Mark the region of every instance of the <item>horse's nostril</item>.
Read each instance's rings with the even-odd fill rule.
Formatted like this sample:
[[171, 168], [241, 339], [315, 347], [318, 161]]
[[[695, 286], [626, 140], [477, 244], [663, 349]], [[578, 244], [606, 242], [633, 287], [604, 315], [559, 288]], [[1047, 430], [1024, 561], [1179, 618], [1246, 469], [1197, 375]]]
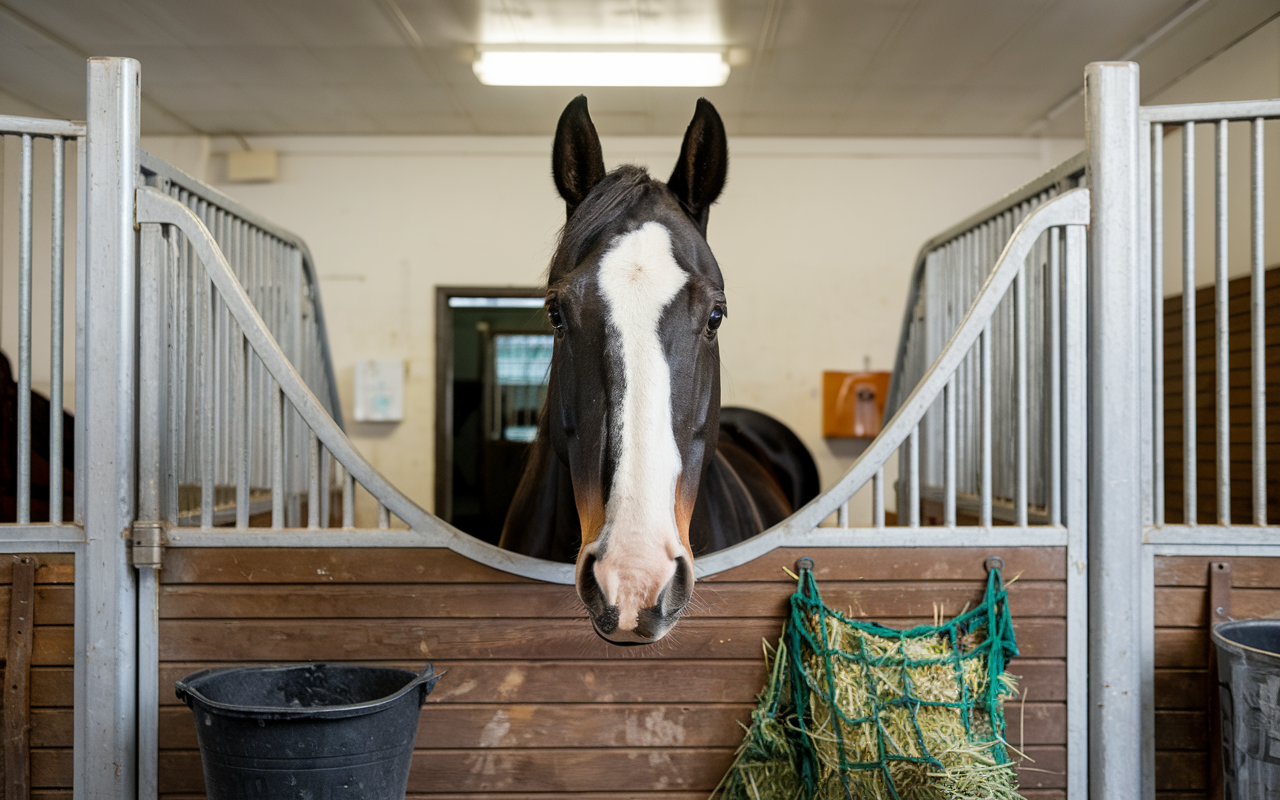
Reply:
[[[606, 612], [606, 604], [600, 587], [595, 574], [595, 565], [597, 560], [594, 554], [587, 554], [578, 573], [577, 589], [580, 599], [593, 617], [598, 617]], [[616, 627], [617, 616], [615, 609], [614, 621]]]

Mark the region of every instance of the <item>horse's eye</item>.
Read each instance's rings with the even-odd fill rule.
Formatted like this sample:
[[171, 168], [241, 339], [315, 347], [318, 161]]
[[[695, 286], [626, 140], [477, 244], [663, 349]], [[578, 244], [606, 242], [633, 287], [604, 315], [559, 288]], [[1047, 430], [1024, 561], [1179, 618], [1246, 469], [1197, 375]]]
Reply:
[[724, 315], [723, 309], [716, 308], [712, 310], [707, 323], [707, 329], [710, 331], [716, 331], [723, 321]]
[[550, 324], [558, 331], [564, 329], [564, 319], [558, 304], [553, 304], [548, 307], [547, 311]]

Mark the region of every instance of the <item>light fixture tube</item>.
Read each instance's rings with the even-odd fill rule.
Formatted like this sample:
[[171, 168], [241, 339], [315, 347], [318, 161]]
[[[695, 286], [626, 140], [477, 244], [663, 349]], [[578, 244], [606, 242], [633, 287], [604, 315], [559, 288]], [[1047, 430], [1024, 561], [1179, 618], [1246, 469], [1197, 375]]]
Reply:
[[688, 87], [721, 86], [726, 82], [730, 68], [720, 52], [560, 51], [553, 50], [482, 50], [472, 67], [482, 84], [498, 86], [589, 86]]

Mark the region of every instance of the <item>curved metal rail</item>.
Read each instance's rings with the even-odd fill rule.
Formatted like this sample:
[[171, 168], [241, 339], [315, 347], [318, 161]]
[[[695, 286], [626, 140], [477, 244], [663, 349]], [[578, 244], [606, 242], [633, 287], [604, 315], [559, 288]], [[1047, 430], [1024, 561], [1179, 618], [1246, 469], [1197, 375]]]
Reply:
[[[405, 522], [411, 530], [394, 532], [404, 546], [443, 546], [479, 562], [518, 575], [563, 584], [573, 583], [573, 566], [525, 556], [490, 545], [451, 526], [417, 505], [387, 481], [357, 450], [281, 350], [205, 225], [190, 209], [168, 195], [148, 186], [137, 189], [136, 218], [139, 224], [175, 225], [186, 237], [247, 342], [308, 427], [358, 485], [363, 486], [390, 512]], [[247, 534], [237, 536], [242, 544], [250, 544]], [[334, 536], [317, 530], [318, 535]], [[315, 473], [311, 480], [318, 483]]]
[[[371, 493], [386, 509], [408, 524], [410, 531], [385, 531], [378, 534], [379, 546], [442, 546], [497, 569], [544, 581], [567, 584], [573, 581], [573, 566], [530, 557], [497, 548], [456, 529], [418, 506], [386, 480], [355, 448], [279, 348], [203, 222], [182, 203], [152, 188], [137, 190], [137, 222], [177, 226], [188, 239], [241, 331], [291, 405], [352, 479]], [[903, 405], [864, 454], [833, 487], [775, 527], [739, 545], [699, 559], [696, 570], [700, 577], [738, 566], [815, 529], [869, 481], [876, 479], [879, 488], [878, 523], [883, 526], [882, 480], [885, 462], [909, 437], [973, 347], [1022, 268], [1037, 237], [1050, 228], [1088, 223], [1088, 191], [1073, 190], [1039, 208], [1022, 222], [1004, 248], [998, 263], [954, 336]], [[284, 544], [320, 546], [336, 532], [316, 530], [305, 532], [238, 532], [233, 539], [242, 544]], [[182, 539], [182, 531], [174, 530], [171, 539]], [[911, 533], [906, 529], [897, 529], [905, 539]]]

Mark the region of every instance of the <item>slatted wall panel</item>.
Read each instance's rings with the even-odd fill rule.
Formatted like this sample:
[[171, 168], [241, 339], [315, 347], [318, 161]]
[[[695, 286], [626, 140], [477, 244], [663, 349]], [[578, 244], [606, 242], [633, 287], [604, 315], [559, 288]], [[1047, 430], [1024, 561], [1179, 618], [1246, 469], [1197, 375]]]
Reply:
[[1016, 581], [1009, 590], [1023, 656], [1011, 668], [1025, 679], [1026, 702], [1009, 706], [1010, 741], [1036, 760], [1021, 776], [1029, 800], [1062, 798], [1065, 779], [1065, 553], [1060, 547], [983, 550], [863, 549], [780, 550], [699, 585], [694, 610], [667, 640], [651, 648], [615, 648], [595, 637], [570, 587], [537, 583], [484, 567], [445, 550], [170, 549], [165, 552], [161, 597], [161, 715], [160, 792], [166, 800], [203, 798], [203, 781], [192, 717], [170, 691], [176, 678], [210, 665], [331, 660], [391, 664], [416, 669], [428, 660], [447, 671], [423, 712], [409, 787], [410, 798], [542, 798], [567, 795], [582, 800], [619, 796], [679, 800], [705, 797], [725, 773], [764, 678], [761, 640], [776, 641], [793, 583], [782, 570], [802, 555], [814, 556], [821, 588], [832, 606], [897, 626], [929, 621], [938, 602], [950, 616], [981, 599], [984, 557], [1002, 555]]
[[1156, 789], [1160, 800], [1189, 800], [1206, 797], [1209, 775], [1209, 742], [1207, 669], [1211, 650], [1207, 631], [1209, 562], [1228, 561], [1232, 569], [1231, 613], [1236, 619], [1280, 617], [1280, 558], [1157, 557], [1155, 563], [1155, 621]]
[[[74, 560], [71, 554], [32, 555], [37, 564], [34, 591], [34, 625], [31, 650], [29, 709], [30, 783], [34, 800], [70, 800], [72, 781], [73, 630], [74, 618]], [[0, 555], [0, 627], [4, 632], [4, 646], [0, 646], [0, 658], [6, 658], [8, 651], [14, 556]], [[4, 755], [0, 750], [0, 769], [4, 768]]]
[[[1228, 282], [1229, 314], [1229, 389], [1231, 521], [1236, 524], [1252, 524], [1252, 449], [1250, 277], [1246, 276]], [[1214, 286], [1196, 290], [1196, 411], [1197, 515], [1201, 523], [1217, 522], [1216, 473], [1216, 407]], [[1164, 370], [1166, 522], [1183, 522], [1183, 484], [1182, 295], [1164, 298]], [[1280, 342], [1280, 268], [1265, 272], [1265, 318], [1268, 480], [1267, 484], [1268, 520], [1273, 523], [1280, 521], [1280, 348], [1273, 346]]]

